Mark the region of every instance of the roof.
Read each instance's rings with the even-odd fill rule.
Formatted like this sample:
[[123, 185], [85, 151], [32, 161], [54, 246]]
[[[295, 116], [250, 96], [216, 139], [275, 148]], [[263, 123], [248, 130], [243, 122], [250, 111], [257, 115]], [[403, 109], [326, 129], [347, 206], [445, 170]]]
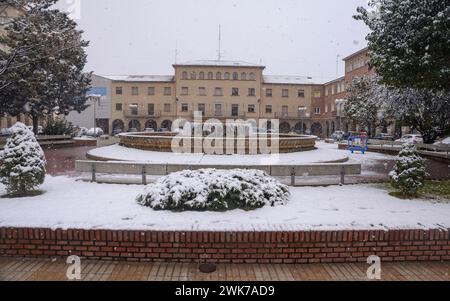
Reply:
[[340, 82], [345, 81], [345, 76], [342, 76], [342, 77], [329, 81], [325, 83], [324, 84], [324, 85], [328, 85], [333, 84], [337, 82]]
[[174, 80], [174, 76], [170, 75], [100, 75], [100, 76], [113, 81], [135, 82], [173, 82]]
[[263, 77], [264, 79], [264, 83], [267, 84], [291, 84], [304, 85], [319, 84], [321, 83], [315, 82], [313, 78], [308, 76], [285, 76], [271, 75], [267, 75]]
[[196, 66], [217, 67], [239, 67], [258, 68], [265, 68], [265, 66], [257, 64], [247, 62], [239, 61], [235, 61], [215, 60], [197, 60], [193, 61], [190, 61], [173, 65], [174, 67], [181, 66]]
[[346, 61], [352, 58], [353, 58], [353, 57], [368, 51], [368, 47], [366, 47], [344, 58], [343, 61]]

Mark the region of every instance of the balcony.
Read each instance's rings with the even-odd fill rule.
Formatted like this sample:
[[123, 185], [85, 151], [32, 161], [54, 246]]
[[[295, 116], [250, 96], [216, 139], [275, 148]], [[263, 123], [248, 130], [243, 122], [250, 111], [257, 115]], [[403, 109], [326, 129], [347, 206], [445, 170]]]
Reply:
[[311, 116], [307, 113], [297, 112], [298, 113], [288, 112], [281, 112], [275, 113], [275, 119], [286, 120], [292, 120], [305, 119], [309, 119], [310, 117]]
[[161, 113], [159, 112], [148, 112], [129, 110], [125, 110], [124, 113], [124, 117], [129, 118], [156, 118], [161, 117]]

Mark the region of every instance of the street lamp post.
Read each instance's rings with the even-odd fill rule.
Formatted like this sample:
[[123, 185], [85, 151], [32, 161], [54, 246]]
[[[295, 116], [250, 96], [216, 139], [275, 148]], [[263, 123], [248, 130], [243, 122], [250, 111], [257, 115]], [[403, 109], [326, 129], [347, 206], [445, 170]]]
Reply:
[[94, 135], [96, 138], [97, 134], [97, 111], [96, 109], [97, 103], [100, 103], [101, 95], [94, 94], [90, 94], [89, 93], [88, 98], [91, 103], [93, 103], [94, 109]]
[[339, 130], [342, 131], [342, 120], [343, 110], [344, 112], [343, 107], [347, 101], [348, 100], [342, 99], [338, 99], [335, 101], [337, 108], [339, 120]]
[[304, 125], [303, 121], [304, 115], [307, 119], [308, 115], [307, 112], [307, 108], [305, 107], [299, 107], [299, 115], [301, 126], [301, 134], [305, 133], [304, 132]]

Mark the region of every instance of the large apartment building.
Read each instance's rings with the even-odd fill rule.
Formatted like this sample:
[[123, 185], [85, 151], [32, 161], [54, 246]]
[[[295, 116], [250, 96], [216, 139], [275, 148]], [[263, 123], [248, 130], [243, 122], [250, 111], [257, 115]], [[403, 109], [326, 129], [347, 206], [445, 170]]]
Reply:
[[195, 111], [202, 111], [204, 118], [227, 119], [280, 119], [280, 132], [294, 131], [312, 134], [328, 138], [335, 130], [357, 130], [357, 126], [347, 122], [344, 107], [347, 95], [346, 88], [357, 77], [374, 75], [374, 71], [369, 65], [368, 49], [365, 48], [345, 58], [345, 75], [327, 83], [319, 82], [310, 77], [300, 76], [273, 76], [264, 74], [265, 66], [243, 62], [229, 61], [194, 61], [174, 65], [174, 75], [164, 76], [103, 76], [111, 81], [111, 94], [112, 113], [108, 128], [112, 132], [135, 130], [142, 131], [146, 129], [170, 129], [174, 119], [181, 118], [192, 121]]
[[174, 76], [102, 76], [111, 80], [112, 102], [112, 110], [110, 128], [113, 132], [132, 130], [142, 131], [147, 128], [157, 129], [170, 129], [174, 119], [181, 118], [189, 121], [194, 119], [194, 113], [199, 111], [203, 113], [204, 118], [212, 118], [220, 120], [233, 119], [280, 119], [280, 131], [287, 132], [293, 130], [307, 132], [311, 131], [318, 135], [324, 135], [323, 128], [320, 118], [322, 111], [322, 104], [324, 97], [324, 88], [322, 84], [315, 83], [311, 77], [291, 76], [268, 76], [263, 73], [265, 66], [243, 62], [227, 61], [194, 61], [174, 65]]

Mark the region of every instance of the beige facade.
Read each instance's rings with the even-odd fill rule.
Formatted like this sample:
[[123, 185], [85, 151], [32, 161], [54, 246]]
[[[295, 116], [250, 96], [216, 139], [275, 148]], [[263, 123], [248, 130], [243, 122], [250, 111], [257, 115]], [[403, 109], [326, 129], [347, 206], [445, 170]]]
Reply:
[[[174, 65], [174, 76], [104, 76], [112, 81], [112, 112], [110, 127], [113, 132], [133, 130], [143, 131], [147, 128], [160, 129], [170, 129], [173, 121], [178, 118], [190, 121], [194, 119], [194, 112], [202, 111], [204, 118], [221, 120], [232, 119], [279, 119], [281, 131], [286, 132], [294, 130], [307, 132], [312, 131], [319, 135], [323, 135], [320, 117], [323, 111], [323, 104], [324, 94], [323, 85], [314, 83], [312, 78], [295, 76], [265, 76], [263, 72], [266, 67], [242, 62], [212, 61], [197, 61]], [[315, 124], [315, 120], [319, 120], [319, 124]]]

